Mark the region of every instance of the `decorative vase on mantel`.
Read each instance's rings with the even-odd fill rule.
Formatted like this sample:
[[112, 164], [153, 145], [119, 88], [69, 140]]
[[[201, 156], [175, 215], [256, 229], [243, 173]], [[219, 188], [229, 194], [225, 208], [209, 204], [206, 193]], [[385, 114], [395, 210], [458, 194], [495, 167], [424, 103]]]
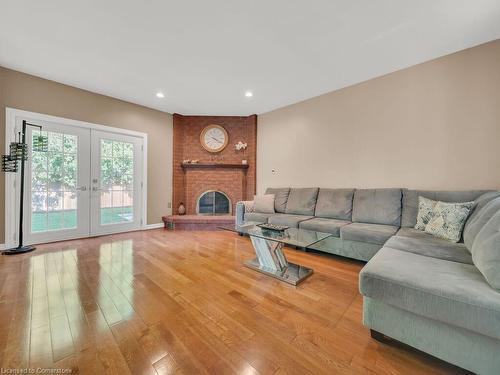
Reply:
[[242, 164], [246, 165], [248, 162], [246, 158], [246, 143], [244, 144], [245, 146], [243, 149], [243, 158], [241, 162], [242, 162]]
[[248, 144], [241, 141], [239, 141], [239, 142], [235, 144], [235, 148], [236, 152], [242, 152], [243, 156], [243, 158], [241, 161], [242, 164], [245, 165], [247, 164], [246, 154], [246, 150], [248, 146]]
[[186, 211], [186, 209], [183, 203], [184, 202], [181, 202], [178, 208], [178, 214], [181, 215], [185, 215]]

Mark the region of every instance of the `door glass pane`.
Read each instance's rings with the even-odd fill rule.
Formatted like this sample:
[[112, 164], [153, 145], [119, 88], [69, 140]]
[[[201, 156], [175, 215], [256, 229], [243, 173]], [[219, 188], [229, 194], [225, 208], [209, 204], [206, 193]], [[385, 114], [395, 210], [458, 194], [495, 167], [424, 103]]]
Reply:
[[101, 225], [131, 222], [134, 220], [133, 203], [133, 174], [134, 170], [133, 147], [132, 143], [106, 139], [101, 139], [100, 168], [101, 193], [100, 206], [100, 221]]
[[[32, 213], [31, 232], [41, 232], [65, 229], [72, 229], [77, 227], [77, 217], [76, 213], [77, 205], [77, 136], [50, 131], [41, 133], [48, 138], [48, 152], [33, 151], [31, 162], [32, 179], [31, 184], [31, 209]], [[35, 130], [32, 135], [31, 149], [33, 149], [33, 141], [41, 134]]]

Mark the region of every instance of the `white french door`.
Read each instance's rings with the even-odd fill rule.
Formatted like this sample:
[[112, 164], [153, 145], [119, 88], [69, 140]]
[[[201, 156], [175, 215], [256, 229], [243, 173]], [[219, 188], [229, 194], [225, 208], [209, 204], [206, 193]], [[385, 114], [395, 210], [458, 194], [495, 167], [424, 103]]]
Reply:
[[[27, 244], [39, 243], [140, 229], [142, 225], [143, 211], [143, 138], [134, 136], [59, 124], [33, 121], [43, 126], [42, 132], [35, 128], [29, 128], [27, 132], [29, 151], [25, 177], [24, 231]], [[48, 148], [40, 152], [33, 148], [33, 139], [42, 134], [48, 138]]]
[[142, 139], [130, 136], [99, 131], [92, 131], [91, 180], [91, 234], [96, 235], [137, 229], [141, 227], [142, 159]]
[[[71, 238], [89, 236], [89, 211], [90, 197], [87, 190], [90, 170], [90, 130], [56, 124], [44, 125], [42, 132], [31, 127], [27, 128], [27, 139], [29, 154], [26, 164], [24, 204], [24, 233], [27, 244], [40, 243]], [[48, 149], [44, 151], [34, 151], [33, 146], [33, 139], [41, 134], [48, 137]]]

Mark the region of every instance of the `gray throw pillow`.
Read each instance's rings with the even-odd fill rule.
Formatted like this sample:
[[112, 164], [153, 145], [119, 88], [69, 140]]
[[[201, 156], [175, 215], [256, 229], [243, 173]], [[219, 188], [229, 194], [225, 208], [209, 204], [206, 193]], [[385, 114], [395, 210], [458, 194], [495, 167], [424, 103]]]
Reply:
[[255, 196], [254, 197], [254, 211], [260, 213], [266, 213], [271, 214], [275, 213], [275, 209], [274, 205], [275, 203], [275, 195], [273, 194], [265, 194], [267, 195]]
[[428, 223], [425, 228], [425, 232], [433, 235], [437, 237], [449, 240], [453, 242], [458, 242], [461, 237], [463, 228], [468, 217], [475, 203], [474, 202], [454, 203], [450, 203], [438, 201], [434, 207], [431, 220]]
[[418, 230], [424, 231], [427, 225], [433, 216], [433, 210], [435, 206], [438, 201], [432, 200], [419, 195], [418, 200], [418, 211], [416, 224], [414, 228]]
[[275, 196], [275, 212], [280, 213], [285, 213], [286, 211], [286, 207], [290, 191], [290, 188], [267, 188], [264, 194], [274, 194]]

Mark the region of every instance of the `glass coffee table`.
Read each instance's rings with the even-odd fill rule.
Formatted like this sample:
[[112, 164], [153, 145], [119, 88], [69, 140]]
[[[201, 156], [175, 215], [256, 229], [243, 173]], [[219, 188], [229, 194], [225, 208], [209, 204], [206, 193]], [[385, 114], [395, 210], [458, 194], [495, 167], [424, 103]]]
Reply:
[[312, 274], [314, 270], [294, 263], [288, 262], [283, 252], [283, 245], [289, 245], [306, 249], [313, 244], [333, 235], [331, 234], [296, 228], [290, 228], [281, 232], [260, 228], [256, 222], [247, 222], [240, 226], [230, 226], [220, 227], [221, 229], [235, 232], [241, 235], [248, 235], [252, 242], [256, 255], [254, 259], [244, 262], [245, 266], [295, 286]]

